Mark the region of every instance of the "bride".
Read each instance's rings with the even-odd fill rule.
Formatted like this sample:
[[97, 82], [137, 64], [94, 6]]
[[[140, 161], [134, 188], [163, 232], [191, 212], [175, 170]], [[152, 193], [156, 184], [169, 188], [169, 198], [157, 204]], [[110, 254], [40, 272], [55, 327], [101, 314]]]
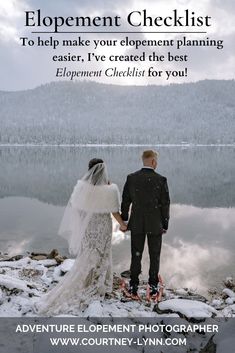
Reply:
[[120, 230], [125, 231], [127, 228], [119, 213], [120, 197], [118, 188], [116, 184], [110, 184], [105, 163], [100, 159], [94, 158], [89, 163], [89, 169], [82, 179], [78, 180], [65, 210], [63, 218], [59, 230], [59, 234], [68, 240], [70, 254], [77, 255], [74, 264], [70, 271], [61, 279], [57, 285], [39, 299], [34, 305], [34, 309], [38, 314], [46, 316], [52, 316], [60, 314], [78, 314], [92, 301], [96, 299], [103, 299], [106, 293], [112, 292], [113, 277], [112, 270], [112, 257], [111, 248], [112, 226], [111, 212], [120, 225]]

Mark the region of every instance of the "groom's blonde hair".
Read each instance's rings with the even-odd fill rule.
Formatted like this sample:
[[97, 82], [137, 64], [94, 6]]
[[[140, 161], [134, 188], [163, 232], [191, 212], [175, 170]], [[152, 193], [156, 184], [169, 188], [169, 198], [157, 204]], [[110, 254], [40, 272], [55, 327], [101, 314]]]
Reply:
[[158, 155], [158, 153], [156, 151], [152, 150], [145, 150], [142, 155], [142, 160], [144, 161], [150, 158], [154, 158], [157, 159]]

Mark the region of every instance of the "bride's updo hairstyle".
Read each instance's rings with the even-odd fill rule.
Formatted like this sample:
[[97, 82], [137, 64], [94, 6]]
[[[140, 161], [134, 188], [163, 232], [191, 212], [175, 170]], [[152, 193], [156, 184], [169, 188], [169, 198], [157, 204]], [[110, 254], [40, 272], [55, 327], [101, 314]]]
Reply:
[[104, 162], [102, 159], [96, 158], [94, 158], [90, 160], [88, 166], [88, 168], [89, 170], [97, 164], [101, 163], [105, 163]]
[[103, 160], [98, 158], [94, 158], [90, 160], [88, 166], [88, 173], [84, 180], [88, 181], [90, 184], [97, 185], [104, 185], [109, 183], [108, 178], [107, 169], [105, 164]]

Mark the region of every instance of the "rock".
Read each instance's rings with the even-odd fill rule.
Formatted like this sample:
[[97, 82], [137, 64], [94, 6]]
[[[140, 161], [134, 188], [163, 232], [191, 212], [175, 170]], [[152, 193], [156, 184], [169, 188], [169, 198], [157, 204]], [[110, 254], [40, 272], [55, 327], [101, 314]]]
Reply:
[[114, 297], [109, 293], [105, 293], [105, 299], [111, 299]]
[[12, 256], [7, 255], [3, 254], [5, 255], [0, 255], [0, 261], [16, 261], [21, 259], [25, 256], [22, 255], [18, 255]]
[[36, 289], [37, 287], [37, 285], [32, 283], [33, 284], [29, 283], [28, 282], [27, 287], [31, 289]]
[[31, 256], [36, 256], [40, 255], [48, 257], [47, 256], [49, 255], [45, 253], [31, 252]]
[[218, 290], [215, 288], [211, 288], [208, 290], [208, 294], [212, 296], [217, 295], [218, 294]]
[[[160, 315], [167, 314], [177, 313], [173, 310], [171, 309], [161, 309], [159, 308], [159, 304], [155, 304], [157, 305], [154, 305], [153, 311]], [[181, 316], [181, 313], [180, 314]]]
[[224, 317], [233, 317], [235, 312], [235, 305], [233, 304], [234, 305], [229, 305], [225, 307], [222, 311], [223, 312], [221, 312]]
[[224, 303], [225, 302], [221, 299], [214, 299], [211, 303], [212, 306], [216, 308], [217, 308], [221, 307]]
[[222, 293], [227, 297], [229, 297], [233, 299], [234, 298], [235, 300], [235, 292], [228, 288], [224, 288], [226, 289], [223, 289]]
[[188, 295], [188, 291], [187, 291], [183, 288], [179, 289], [177, 289], [175, 290], [175, 294], [180, 295], [184, 295], [182, 296]]
[[154, 312], [157, 309], [165, 313], [166, 310], [170, 310], [178, 314], [182, 317], [183, 316], [189, 319], [194, 318], [201, 317], [199, 318], [213, 317], [217, 315], [217, 311], [211, 306], [203, 302], [198, 301], [194, 300], [180, 299], [171, 299], [159, 303], [157, 308], [154, 307]]
[[15, 291], [19, 292], [20, 291], [24, 291], [29, 292], [28, 284], [26, 281], [6, 275], [0, 275], [0, 286], [9, 290], [13, 291], [15, 295]]
[[234, 336], [235, 328], [235, 320], [233, 319], [225, 319], [221, 324], [219, 330], [219, 332], [214, 336], [213, 341], [216, 345], [217, 347], [216, 353], [232, 353], [235, 351], [234, 346], [235, 348], [235, 334]]
[[225, 302], [227, 305], [232, 305], [234, 303], [235, 299], [235, 298], [230, 298], [230, 297], [226, 299]]
[[208, 301], [206, 298], [198, 294], [192, 294], [194, 295], [187, 294], [189, 295], [183, 295], [185, 296], [181, 295], [177, 297], [180, 299], [185, 299], [195, 301], [199, 301], [205, 303]]
[[31, 254], [31, 258], [34, 260], [40, 260], [51, 259], [55, 259], [58, 264], [62, 263], [62, 262], [67, 258], [60, 255], [57, 249], [53, 249], [49, 254], [43, 253], [38, 253], [32, 252]]
[[233, 290], [234, 288], [235, 290], [235, 283], [233, 277], [227, 277], [225, 281], [223, 282], [225, 286], [226, 287]]
[[47, 255], [34, 255], [30, 257], [34, 260], [40, 261], [38, 260], [43, 260], [47, 259]]
[[53, 249], [48, 256], [48, 259], [52, 259], [59, 255], [59, 253], [57, 249]]
[[66, 259], [60, 266], [61, 272], [65, 273], [69, 271], [72, 267], [75, 261], [74, 259]]
[[38, 260], [37, 262], [38, 264], [48, 268], [51, 267], [57, 266], [58, 265], [55, 259], [49, 259], [45, 258], [47, 259]]
[[63, 256], [59, 255], [55, 256], [54, 258], [58, 264], [62, 264], [60, 263], [64, 262], [64, 260], [65, 260]]
[[113, 290], [118, 290], [120, 288], [122, 281], [122, 279], [116, 275], [114, 273], [113, 280]]
[[25, 256], [21, 255], [16, 255], [12, 257], [11, 257], [9, 261], [17, 261], [23, 258]]
[[235, 312], [235, 304], [234, 304], [230, 306], [230, 308], [233, 312], [234, 314]]
[[132, 299], [128, 298], [122, 297], [120, 300], [121, 303], [125, 303], [132, 302]]
[[213, 341], [214, 334], [209, 340], [205, 347], [201, 350], [200, 349], [200, 353], [216, 353], [216, 345]]
[[41, 270], [36, 269], [32, 268], [23, 268], [20, 272], [19, 270], [19, 275], [22, 276], [26, 277], [30, 277], [30, 278], [43, 275], [43, 271]]
[[0, 261], [9, 261], [9, 260], [11, 257], [7, 255], [3, 254], [5, 255], [0, 255]]
[[[165, 288], [163, 300], [157, 306], [146, 301], [146, 291], [147, 281], [142, 279], [139, 286], [139, 293], [142, 299], [141, 303], [123, 297], [120, 286], [123, 280], [119, 275], [113, 273], [113, 292], [110, 294], [106, 294], [101, 313], [99, 306], [95, 307], [97, 314], [114, 317], [120, 315], [124, 317], [128, 316], [133, 317], [157, 317], [156, 313], [165, 316], [184, 318], [189, 323], [197, 323], [205, 321], [205, 317], [211, 317], [215, 316], [222, 317], [235, 316], [235, 290], [231, 279], [225, 281], [227, 286], [223, 292], [215, 290], [208, 306], [208, 299], [187, 288], [174, 289]], [[23, 311], [27, 312], [31, 299], [35, 297], [40, 297], [42, 293], [47, 292], [49, 288], [53, 287], [54, 282], [59, 282], [64, 274], [70, 270], [74, 263], [75, 259], [69, 259], [59, 254], [58, 250], [54, 249], [49, 253], [38, 253], [32, 252], [30, 256], [17, 255], [13, 257], [6, 255], [0, 255], [5, 261], [0, 261], [0, 305], [1, 303], [1, 292], [3, 297], [4, 307], [0, 306], [0, 313], [5, 313], [5, 306], [11, 310], [18, 310], [18, 304], [24, 303], [20, 315], [24, 315]], [[200, 345], [201, 353], [209, 352], [213, 352], [213, 345], [208, 343], [205, 347], [206, 342], [204, 339], [204, 349]], [[219, 350], [219, 344], [214, 338], [214, 342]], [[220, 299], [223, 295], [225, 300]], [[6, 303], [12, 299], [11, 303]]]

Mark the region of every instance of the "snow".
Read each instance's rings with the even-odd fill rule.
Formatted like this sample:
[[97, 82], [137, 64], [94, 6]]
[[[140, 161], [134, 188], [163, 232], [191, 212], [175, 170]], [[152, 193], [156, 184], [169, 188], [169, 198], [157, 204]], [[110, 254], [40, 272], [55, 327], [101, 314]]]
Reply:
[[[108, 298], [102, 301], [94, 300], [84, 311], [80, 313], [80, 317], [89, 320], [91, 318], [125, 318], [130, 323], [134, 323], [142, 318], [153, 318], [162, 322], [171, 324], [174, 317], [177, 321], [181, 315], [185, 317], [181, 319], [187, 325], [193, 317], [207, 318], [209, 320], [216, 320], [222, 324], [218, 334], [212, 338], [217, 345], [217, 353], [230, 352], [232, 347], [235, 345], [234, 338], [234, 322], [223, 322], [224, 317], [235, 317], [235, 304], [230, 296], [224, 301], [222, 297], [229, 294], [232, 296], [232, 289], [227, 288], [221, 292], [221, 297], [217, 292], [216, 297], [205, 303], [199, 300], [193, 300], [194, 297], [185, 289], [181, 288], [177, 289], [165, 289], [163, 300], [158, 306], [160, 310], [170, 310], [170, 313], [162, 313], [154, 311], [155, 303], [148, 303], [144, 300], [145, 288], [141, 282], [140, 293], [143, 299], [141, 302], [131, 301], [122, 301], [122, 295], [120, 290], [115, 290], [113, 294]], [[45, 292], [50, 290], [61, 278], [64, 274], [70, 270], [75, 260], [69, 258], [59, 265], [53, 260], [43, 260], [37, 261], [26, 257], [17, 261], [0, 261], [0, 267], [3, 273], [0, 276], [0, 317], [36, 317], [37, 315], [33, 310], [33, 305]], [[171, 347], [172, 352], [182, 353], [186, 353], [189, 346], [196, 351], [200, 351], [202, 347], [205, 347], [211, 336], [195, 333], [187, 336], [187, 347]], [[160, 347], [148, 347], [150, 352], [160, 352]], [[58, 315], [58, 317], [77, 317], [73, 314], [65, 314]], [[178, 333], [173, 337], [184, 338], [183, 334]], [[181, 295], [188, 296], [188, 299], [180, 299]], [[161, 346], [162, 352], [166, 353], [165, 347]], [[212, 319], [212, 315], [217, 318]]]
[[226, 304], [231, 305], [234, 303], [235, 299], [235, 298], [230, 298], [230, 297], [226, 299], [225, 302]]
[[187, 290], [183, 289], [185, 288], [179, 288], [181, 289], [176, 289], [175, 292], [176, 294], [181, 295], [187, 295], [188, 294]]
[[32, 259], [28, 257], [25, 257], [21, 259], [16, 261], [0, 261], [0, 267], [19, 268], [21, 268], [26, 266], [31, 263]]
[[11, 290], [14, 289], [18, 289], [23, 291], [30, 292], [30, 290], [28, 286], [27, 282], [24, 281], [20, 279], [14, 278], [10, 277], [12, 276], [4, 275], [0, 275], [0, 286], [3, 286]]
[[32, 260], [32, 264], [42, 265], [48, 267], [57, 265], [57, 263], [55, 259], [46, 259], [42, 260]]
[[160, 303], [159, 304], [159, 309], [162, 310], [171, 310], [175, 312], [179, 312], [184, 315], [188, 318], [197, 317], [210, 317], [214, 314], [217, 315], [217, 311], [211, 306], [205, 303], [193, 300], [181, 299], [170, 299], [172, 300], [167, 300]]
[[59, 281], [61, 277], [61, 270], [60, 266], [54, 268], [53, 276], [53, 280], [55, 281]]
[[[0, 316], [36, 316], [32, 309], [33, 303], [47, 291], [59, 282], [62, 276], [72, 268], [75, 259], [66, 259], [62, 264], [58, 265], [54, 259], [38, 260], [34, 260], [27, 256], [17, 261], [0, 261], [0, 266], [2, 273], [0, 276], [0, 304]], [[209, 302], [205, 303], [195, 296], [190, 295], [186, 289], [179, 288], [174, 290], [166, 289], [164, 295], [163, 300], [159, 305], [159, 310], [170, 310], [170, 313], [161, 313], [153, 310], [155, 303], [148, 304], [144, 299], [141, 302], [131, 301], [122, 301], [122, 295], [120, 290], [115, 290], [111, 296], [103, 301], [94, 301], [80, 316], [115, 317], [127, 317], [131, 318], [138, 317], [179, 317], [180, 313], [187, 318], [198, 317], [227, 316], [235, 316], [234, 292], [228, 288], [224, 289], [220, 297], [214, 298]], [[140, 287], [140, 295], [144, 298], [145, 292], [145, 286]], [[225, 301], [221, 298], [225, 293], [228, 297]], [[183, 295], [188, 299], [179, 299]]]
[[[167, 87], [155, 86], [130, 86], [128, 93], [125, 87], [120, 86], [116, 87], [102, 84], [98, 88], [96, 83], [77, 82], [73, 84], [61, 82], [48, 84], [32, 90], [27, 90], [20, 92], [0, 92], [1, 106], [0, 116], [1, 122], [1, 136], [0, 141], [1, 145], [27, 145], [31, 146], [40, 145], [75, 145], [96, 146], [132, 144], [137, 145], [148, 145], [154, 142], [160, 144], [178, 144], [186, 147], [195, 144], [221, 145], [234, 143], [233, 129], [227, 129], [228, 125], [233, 127], [234, 119], [233, 107], [235, 86], [233, 81], [221, 80], [216, 82], [208, 80], [195, 83], [189, 83], [175, 86], [171, 85]], [[148, 134], [143, 134], [143, 124], [145, 124], [145, 117], [148, 117]], [[150, 94], [154, 98], [151, 105], [142, 103], [149, 100]], [[157, 118], [151, 113], [155, 110], [159, 112]], [[125, 126], [125, 130], [119, 130], [116, 126]], [[120, 115], [120, 110], [114, 107], [125, 107]], [[165, 106], [167, 101], [171, 102], [167, 110]], [[19, 100], [25, 103], [19, 108]], [[190, 124], [188, 124], [188, 114], [190, 110]], [[133, 115], [136, 119], [133, 126]], [[104, 116], [109, 116], [109, 119], [104, 119]], [[82, 119], [76, 119], [79, 115]], [[106, 103], [101, 105], [102, 100]], [[107, 90], [109, 94], [107, 101]], [[75, 98], [79, 95], [79, 100]]]
[[223, 289], [223, 293], [227, 295], [229, 297], [233, 299], [234, 298], [235, 300], [235, 292], [228, 288], [224, 288], [226, 289]]
[[100, 301], [97, 300], [97, 301], [92, 302], [89, 306], [85, 311], [85, 316], [88, 317], [102, 317], [103, 315], [103, 307]]
[[56, 265], [57, 263], [55, 259], [36, 260], [31, 259], [31, 258], [27, 256], [19, 260], [13, 261], [0, 261], [0, 268], [6, 267], [13, 268], [23, 268], [31, 266], [35, 267], [36, 265], [37, 267], [40, 265], [48, 267]]
[[234, 312], [235, 314], [235, 311], [234, 311], [232, 306], [230, 305], [231, 306], [227, 306], [221, 311], [221, 315], [225, 317], [235, 317]]
[[235, 311], [235, 305], [231, 305], [230, 308], [234, 313]]
[[214, 299], [213, 301], [212, 299], [211, 305], [216, 308], [216, 307], [220, 307], [223, 303], [223, 300], [221, 299]]
[[61, 271], [65, 273], [69, 271], [72, 267], [74, 263], [75, 260], [73, 259], [66, 259], [59, 267]]

